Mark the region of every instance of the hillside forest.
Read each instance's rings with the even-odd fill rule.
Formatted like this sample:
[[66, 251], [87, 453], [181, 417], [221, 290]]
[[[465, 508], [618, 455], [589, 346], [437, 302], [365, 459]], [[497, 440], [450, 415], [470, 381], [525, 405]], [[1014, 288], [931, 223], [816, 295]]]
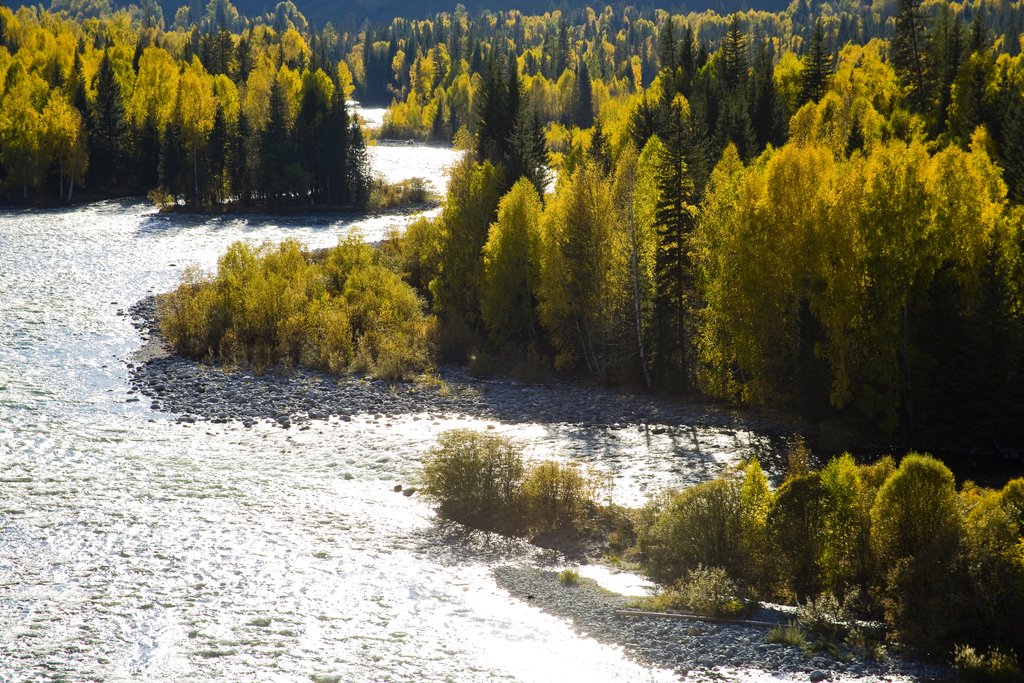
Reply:
[[[315, 275], [325, 258], [290, 244], [231, 252], [218, 275], [195, 275], [177, 308], [177, 345], [192, 355], [248, 358], [258, 346], [266, 360], [390, 368], [471, 357], [478, 372], [555, 370], [612, 382], [800, 411], [837, 429], [940, 438], [963, 434], [1001, 451], [1024, 443], [1024, 75], [1021, 4], [926, 1], [815, 3], [797, 0], [784, 12], [669, 13], [630, 7], [525, 16], [515, 11], [470, 15], [460, 6], [427, 20], [314, 28], [289, 1], [264, 16], [244, 18], [224, 0], [164, 17], [153, 3], [116, 11], [90, 3], [0, 11], [0, 175], [4, 196], [14, 201], [67, 201], [82, 186], [97, 196], [146, 192], [162, 203], [199, 210], [366, 202], [366, 136], [454, 143], [463, 152], [437, 218], [421, 218], [370, 256], [332, 255], [331, 277]], [[257, 329], [243, 325], [244, 293], [228, 291], [247, 267], [266, 287], [284, 288], [273, 320]], [[348, 98], [390, 106], [381, 130], [363, 130], [347, 109]], [[417, 336], [415, 357], [385, 360], [388, 324]], [[399, 276], [367, 299], [365, 262]], [[324, 332], [327, 308], [345, 335]]]

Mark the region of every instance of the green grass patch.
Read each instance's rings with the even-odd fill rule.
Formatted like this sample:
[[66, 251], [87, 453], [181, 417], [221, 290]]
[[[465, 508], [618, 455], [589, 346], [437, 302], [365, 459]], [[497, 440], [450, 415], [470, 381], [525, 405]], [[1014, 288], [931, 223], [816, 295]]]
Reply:
[[806, 635], [806, 631], [794, 622], [784, 625], [780, 625], [769, 629], [766, 639], [768, 643], [776, 643], [794, 647], [802, 647], [807, 644]]

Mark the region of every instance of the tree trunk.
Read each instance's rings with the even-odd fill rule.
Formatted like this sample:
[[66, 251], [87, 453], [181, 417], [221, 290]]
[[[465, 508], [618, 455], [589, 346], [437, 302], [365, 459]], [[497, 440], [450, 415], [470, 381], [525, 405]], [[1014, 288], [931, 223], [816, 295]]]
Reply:
[[193, 147], [194, 167], [194, 176], [195, 198], [195, 207], [198, 212], [199, 209], [199, 196], [198, 183], [197, 160], [197, 143], [194, 143]]
[[631, 178], [629, 197], [629, 212], [631, 247], [631, 264], [634, 289], [635, 319], [637, 336], [641, 365], [648, 389], [652, 388], [651, 380], [646, 361], [643, 340], [642, 329], [641, 304], [639, 286], [638, 253], [633, 203], [633, 178]]
[[60, 186], [59, 201], [63, 201], [63, 158], [61, 155], [60, 160]]

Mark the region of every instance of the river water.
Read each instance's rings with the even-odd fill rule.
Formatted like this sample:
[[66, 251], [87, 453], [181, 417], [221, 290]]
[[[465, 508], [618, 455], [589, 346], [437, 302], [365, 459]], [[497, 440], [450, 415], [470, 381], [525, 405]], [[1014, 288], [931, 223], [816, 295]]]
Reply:
[[[405, 217], [301, 219], [162, 216], [140, 201], [108, 201], [71, 209], [0, 212], [0, 638], [0, 681], [41, 680], [424, 681], [675, 681], [673, 673], [636, 664], [619, 649], [576, 634], [565, 621], [546, 615], [499, 589], [490, 571], [505, 564], [558, 567], [563, 560], [554, 552], [442, 522], [424, 501], [392, 493], [392, 483], [414, 481], [421, 454], [438, 431], [454, 424], [474, 426], [473, 420], [399, 421], [397, 427], [333, 420], [304, 431], [222, 424], [182, 424], [133, 400], [126, 367], [141, 338], [122, 311], [146, 294], [170, 290], [189, 262], [211, 270], [230, 242], [296, 237], [311, 247], [330, 247], [353, 226], [372, 239]], [[501, 427], [539, 451], [583, 454], [615, 476], [618, 502], [639, 503], [650, 485], [680, 485], [704, 478], [760, 446], [758, 435], [732, 434], [689, 455], [671, 443], [628, 439], [605, 443], [576, 428], [540, 424]], [[417, 148], [406, 154], [406, 173], [443, 181], [441, 169], [455, 158], [449, 149]], [[393, 177], [401, 174], [396, 155], [371, 149], [374, 164]]]

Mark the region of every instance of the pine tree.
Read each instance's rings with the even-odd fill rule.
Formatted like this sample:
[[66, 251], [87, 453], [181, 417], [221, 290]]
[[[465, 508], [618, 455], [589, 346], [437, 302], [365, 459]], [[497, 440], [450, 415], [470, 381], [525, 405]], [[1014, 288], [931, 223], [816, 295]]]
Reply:
[[507, 182], [513, 184], [523, 177], [527, 178], [534, 186], [539, 196], [543, 198], [549, 180], [548, 165], [548, 158], [543, 125], [538, 112], [530, 107], [521, 107], [512, 133], [511, 152], [507, 168]]
[[746, 37], [740, 29], [739, 15], [734, 14], [731, 21], [730, 26], [722, 42], [722, 77], [727, 90], [744, 90], [746, 86], [749, 66]]
[[92, 153], [91, 158], [92, 176], [100, 187], [119, 186], [127, 127], [126, 115], [120, 85], [116, 79], [108, 51], [105, 51], [98, 69], [96, 79], [96, 95], [92, 108]]
[[248, 148], [251, 131], [245, 111], [240, 111], [230, 139], [227, 169], [229, 192], [238, 199], [242, 206], [247, 206], [251, 197], [251, 183]]
[[692, 84], [696, 69], [695, 56], [695, 51], [696, 47], [694, 34], [691, 25], [687, 22], [685, 33], [683, 38], [679, 43], [679, 54], [678, 63], [681, 71], [679, 85], [680, 92], [686, 97], [690, 96], [692, 89]]
[[690, 202], [693, 188], [686, 161], [688, 147], [686, 119], [689, 113], [685, 101], [679, 96], [671, 106], [663, 140], [665, 149], [658, 186], [658, 200], [655, 219], [659, 239], [655, 262], [656, 296], [655, 306], [658, 329], [657, 359], [660, 376], [675, 389], [686, 391], [692, 388], [695, 375], [693, 339], [694, 321], [691, 311], [695, 310], [695, 276], [692, 238], [696, 225], [696, 210]]
[[284, 188], [284, 169], [290, 162], [289, 153], [291, 149], [289, 131], [287, 125], [287, 106], [281, 84], [275, 79], [270, 89], [268, 122], [263, 137], [261, 167], [263, 171], [264, 190], [269, 201], [277, 203]]
[[809, 49], [802, 59], [803, 67], [801, 87], [801, 92], [799, 100], [800, 106], [813, 100], [816, 104], [827, 91], [833, 72], [831, 56], [825, 43], [822, 23], [819, 19], [816, 23]]
[[591, 74], [588, 66], [585, 60], [581, 60], [577, 81], [579, 94], [579, 107], [577, 111], [576, 124], [579, 128], [584, 129], [590, 128], [594, 122], [594, 112]]
[[554, 79], [560, 78], [565, 69], [568, 68], [570, 56], [570, 49], [567, 23], [564, 16], [559, 20], [558, 29], [558, 37]]
[[965, 45], [962, 22], [958, 14], [955, 18], [948, 5], [943, 4], [929, 46], [929, 60], [934, 66], [934, 79], [937, 90], [933, 129], [936, 135], [945, 129], [952, 94], [951, 90], [963, 63]]
[[926, 57], [928, 45], [924, 16], [920, 6], [920, 0], [899, 0], [895, 22], [895, 28], [890, 49], [890, 60], [914, 110], [921, 113], [926, 110], [929, 97], [928, 88], [927, 58]]
[[659, 54], [660, 68], [664, 73], [666, 70], [671, 77], [669, 81], [674, 82], [675, 73], [678, 65], [677, 44], [674, 32], [674, 22], [670, 14], [663, 23], [662, 30], [659, 39]]
[[476, 153], [481, 160], [487, 160], [496, 165], [505, 163], [508, 150], [508, 141], [511, 131], [511, 123], [508, 119], [508, 85], [502, 75], [493, 51], [488, 58], [483, 84], [481, 90], [474, 99], [478, 110]]
[[774, 83], [774, 67], [765, 41], [759, 45], [752, 70], [750, 94], [750, 117], [754, 130], [756, 154], [765, 149], [768, 144], [778, 147], [784, 143], [788, 127], [788, 119], [783, 101]]

